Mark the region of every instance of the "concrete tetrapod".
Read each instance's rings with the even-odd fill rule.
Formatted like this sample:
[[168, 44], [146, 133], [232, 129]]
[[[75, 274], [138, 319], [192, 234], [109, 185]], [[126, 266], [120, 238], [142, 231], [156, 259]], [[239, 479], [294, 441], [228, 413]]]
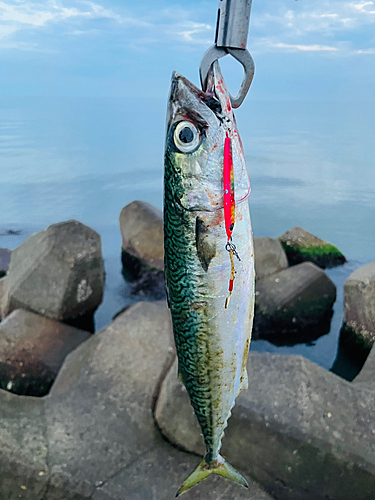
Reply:
[[[375, 488], [375, 423], [373, 417], [375, 405], [375, 393], [350, 383], [329, 372], [300, 356], [277, 355], [268, 353], [251, 353], [248, 366], [249, 380], [249, 389], [241, 393], [237, 399], [223, 442], [223, 454], [233, 465], [251, 476], [279, 500], [373, 500]], [[177, 378], [177, 362], [169, 372], [162, 386], [155, 413], [158, 425], [167, 439], [178, 447], [202, 455], [203, 441], [185, 390]]]
[[24, 309], [60, 321], [67, 322], [88, 315], [92, 315], [102, 300], [105, 279], [100, 236], [92, 229], [77, 221], [72, 220], [52, 225], [42, 231], [31, 236], [12, 252], [9, 270], [6, 280], [4, 297], [2, 303], [4, 317], [16, 309]]
[[146, 202], [140, 201], [134, 201], [122, 208], [119, 219], [121, 235], [122, 237], [123, 264], [127, 268], [135, 275], [139, 274], [143, 270], [164, 271], [164, 250], [163, 221], [162, 212], [157, 208]]
[[[107, 327], [94, 335], [68, 356], [48, 396], [41, 398], [18, 396], [0, 390], [0, 416], [2, 424], [0, 435], [0, 500], [84, 500], [166, 500], [173, 497], [184, 477], [195, 467], [197, 458], [174, 448], [164, 441], [154, 422], [153, 409], [160, 385], [175, 356], [173, 346], [169, 312], [164, 301], [155, 303], [137, 303], [120, 315]], [[227, 499], [273, 500], [258, 484], [250, 482], [250, 490], [241, 490], [218, 477], [195, 489], [192, 498], [206, 500]]]
[[266, 237], [254, 237], [254, 246], [255, 266], [256, 280], [266, 276], [271, 275], [288, 267], [288, 263], [286, 254], [279, 240], [277, 239]]
[[369, 389], [370, 390], [375, 391], [375, 349], [371, 349], [370, 353], [367, 358], [361, 370], [358, 374], [353, 381], [354, 384], [359, 384], [358, 386]]
[[349, 350], [357, 350], [361, 349], [367, 351], [371, 349], [375, 341], [375, 262], [372, 262], [354, 271], [346, 280], [344, 284], [344, 323], [340, 341], [344, 344], [348, 346]]
[[256, 302], [253, 337], [270, 340], [275, 343], [284, 343], [289, 335], [289, 340], [295, 343], [314, 338], [328, 332], [332, 313], [332, 307], [336, 297], [336, 288], [334, 284], [322, 269], [310, 262], [306, 262], [291, 267], [257, 280], [256, 285]]
[[145, 295], [153, 297], [155, 299], [165, 299], [164, 270], [164, 245], [163, 222], [162, 211], [146, 202], [140, 201], [134, 201], [122, 208], [119, 219], [122, 242], [122, 254], [123, 274], [125, 278], [131, 285], [131, 293], [135, 295]]
[[17, 394], [33, 396], [42, 396], [47, 394], [62, 365], [63, 361], [69, 353], [90, 337], [90, 333], [21, 309], [15, 309], [0, 325], [0, 387]]
[[4, 276], [5, 276], [9, 269], [9, 267], [11, 256], [11, 251], [8, 249], [4, 248], [0, 248], [0, 278]]

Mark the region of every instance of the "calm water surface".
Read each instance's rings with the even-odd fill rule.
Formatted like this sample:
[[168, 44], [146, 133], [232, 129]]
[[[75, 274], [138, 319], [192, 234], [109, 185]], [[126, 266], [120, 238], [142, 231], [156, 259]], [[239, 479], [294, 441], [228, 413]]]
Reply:
[[[117, 311], [135, 300], [121, 274], [120, 248], [121, 240], [118, 225], [118, 218], [121, 208], [135, 199], [142, 199], [162, 208], [162, 166], [166, 96], [157, 100], [148, 100], [104, 98], [16, 98], [0, 100], [0, 168], [1, 176], [0, 199], [0, 246], [13, 249], [33, 233], [53, 223], [76, 218], [101, 233], [107, 277], [104, 301], [96, 314], [97, 329], [106, 325]], [[337, 286], [338, 294], [330, 332], [311, 344], [277, 347], [265, 341], [254, 342], [251, 349], [285, 353], [299, 353], [329, 370], [336, 359], [339, 333], [343, 314], [343, 282], [353, 270], [375, 259], [375, 156], [373, 146], [375, 123], [375, 103], [301, 102], [253, 102], [250, 98], [236, 113], [247, 157], [252, 186], [250, 205], [255, 236], [278, 236], [297, 224], [336, 245], [348, 258], [348, 264], [327, 272]], [[18, 236], [3, 235], [8, 228], [22, 231]]]

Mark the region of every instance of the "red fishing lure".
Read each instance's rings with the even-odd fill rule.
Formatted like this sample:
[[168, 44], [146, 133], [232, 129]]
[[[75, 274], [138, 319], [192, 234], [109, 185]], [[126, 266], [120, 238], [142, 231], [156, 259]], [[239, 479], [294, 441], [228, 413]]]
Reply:
[[225, 304], [225, 308], [228, 307], [233, 289], [235, 276], [236, 272], [234, 266], [234, 262], [233, 255], [235, 255], [239, 258], [234, 246], [231, 240], [235, 222], [235, 206], [234, 183], [233, 161], [231, 141], [227, 131], [224, 146], [223, 178], [224, 204], [224, 213], [226, 233], [228, 238], [228, 241], [226, 247], [229, 253], [231, 262], [231, 273], [229, 283], [229, 295], [226, 300]]
[[228, 242], [231, 238], [234, 227], [235, 219], [235, 208], [234, 185], [233, 160], [232, 154], [231, 139], [227, 134], [225, 139], [224, 148], [224, 154], [223, 177], [224, 201], [224, 212], [226, 232], [228, 237]]

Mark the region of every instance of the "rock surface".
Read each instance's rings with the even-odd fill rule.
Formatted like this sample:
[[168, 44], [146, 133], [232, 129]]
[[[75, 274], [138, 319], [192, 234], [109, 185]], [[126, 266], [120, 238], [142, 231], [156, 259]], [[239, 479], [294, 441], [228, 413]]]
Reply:
[[362, 369], [353, 381], [353, 384], [356, 384], [357, 387], [365, 388], [375, 392], [375, 349], [371, 349], [370, 353], [367, 358], [364, 365], [363, 365]]
[[[152, 411], [160, 383], [175, 356], [173, 346], [170, 316], [165, 303], [146, 303], [142, 302], [128, 309], [104, 330], [100, 332], [70, 355], [50, 394], [45, 400], [50, 450], [49, 463], [52, 468], [60, 467], [66, 478], [65, 488], [71, 491], [91, 491], [92, 499], [124, 499], [160, 500], [173, 497], [182, 482], [199, 461], [196, 457], [189, 456], [172, 448], [164, 442], [155, 426]], [[237, 498], [238, 488], [223, 481], [216, 481], [212, 492], [207, 485], [202, 488], [202, 497], [194, 495], [190, 498], [215, 499], [226, 492], [229, 498]], [[257, 485], [251, 484], [252, 497], [262, 500], [270, 499]]]
[[347, 279], [344, 284], [344, 329], [342, 332], [342, 341], [346, 342], [350, 345], [356, 344], [368, 351], [374, 345], [375, 337], [375, 262], [366, 265], [353, 272]]
[[150, 271], [164, 271], [164, 247], [163, 224], [162, 212], [158, 209], [148, 203], [141, 201], [134, 201], [122, 209], [119, 220], [122, 239], [122, 247], [123, 253], [122, 258], [124, 267], [135, 277], [140, 273], [146, 270]]
[[[43, 398], [16, 396], [0, 390], [0, 414], [3, 430], [0, 434], [0, 499], [9, 500], [23, 499], [32, 500], [165, 500], [173, 498], [178, 488], [199, 462], [199, 458], [177, 450], [164, 441], [154, 422], [153, 409], [161, 381], [174, 359], [169, 311], [164, 301], [157, 303], [139, 303], [129, 308], [110, 325], [93, 336], [69, 355], [49, 395]], [[185, 498], [209, 500], [225, 499], [273, 500], [256, 484], [250, 481], [250, 490], [244, 490], [219, 478], [209, 478]]]
[[12, 257], [6, 283], [4, 314], [6, 316], [16, 309], [25, 309], [59, 321], [68, 321], [72, 319], [92, 314], [100, 304], [102, 300], [104, 284], [104, 271], [100, 236], [93, 230], [77, 221], [69, 221], [52, 225], [45, 230], [31, 236], [25, 242], [12, 252]]
[[[256, 281], [256, 304], [254, 326], [254, 338], [268, 339], [290, 334], [294, 332], [303, 332], [306, 337], [313, 335], [317, 332], [328, 332], [332, 310], [332, 306], [336, 298], [336, 287], [322, 269], [310, 262], [306, 262], [286, 269]], [[326, 329], [321, 327], [326, 324]]]
[[153, 425], [152, 412], [154, 393], [160, 377], [173, 354], [169, 312], [165, 304], [140, 302], [116, 318], [111, 324], [69, 355], [46, 400], [46, 416], [49, 426], [50, 466], [64, 466], [64, 471], [73, 483], [91, 485], [108, 479], [112, 474], [151, 449], [155, 430]]
[[254, 237], [255, 269], [256, 279], [260, 279], [264, 277], [275, 273], [288, 267], [288, 261], [284, 250], [279, 240], [267, 237]]
[[1, 278], [0, 279], [0, 319], [2, 318], [3, 314], [3, 309], [5, 305], [6, 285], [6, 276], [5, 276]]
[[[138, 460], [116, 476], [108, 481], [103, 487], [99, 487], [93, 496], [93, 500], [121, 500], [125, 498], [131, 500], [170, 500], [174, 498], [181, 484], [198, 465], [200, 458], [180, 451], [173, 448], [159, 437], [159, 442], [155, 441], [157, 448], [141, 456]], [[255, 482], [248, 478], [249, 489], [242, 488], [217, 476], [211, 476], [183, 496], [188, 500], [272, 500], [271, 496], [259, 487]]]
[[11, 251], [8, 249], [4, 248], [0, 248], [0, 278], [1, 278], [6, 275], [8, 271], [11, 258]]
[[60, 369], [65, 357], [80, 344], [89, 338], [89, 333], [20, 309], [16, 309], [0, 325], [0, 387], [15, 393], [32, 396], [42, 396], [47, 394]]
[[360, 372], [353, 381], [354, 384], [358, 384], [362, 387], [365, 387], [371, 390], [375, 390], [375, 349], [371, 349], [371, 350]]
[[294, 265], [306, 261], [310, 261], [323, 268], [332, 267], [346, 263], [346, 257], [333, 245], [317, 237], [305, 230], [299, 227], [294, 227], [281, 236], [279, 238], [284, 248], [290, 265]]
[[47, 462], [48, 452], [48, 442], [46, 436], [46, 428], [44, 414], [44, 404], [42, 398], [34, 398], [15, 395], [0, 389], [0, 420], [1, 424], [0, 441], [0, 500], [38, 500], [45, 499], [49, 479]]
[[[280, 500], [372, 500], [375, 489], [375, 425], [373, 417], [375, 393], [345, 381], [300, 356], [289, 356], [266, 353], [251, 353], [248, 362], [249, 388], [238, 397], [223, 440], [223, 454], [233, 465], [263, 484], [270, 493]], [[203, 439], [189, 403], [187, 392], [177, 378], [177, 363], [173, 364], [162, 386], [155, 413], [157, 422], [166, 438], [178, 447], [200, 454], [203, 450]]]

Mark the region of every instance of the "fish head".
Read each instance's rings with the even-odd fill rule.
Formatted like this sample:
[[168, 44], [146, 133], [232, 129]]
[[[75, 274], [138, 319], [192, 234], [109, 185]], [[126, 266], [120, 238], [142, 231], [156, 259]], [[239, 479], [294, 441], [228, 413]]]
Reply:
[[213, 211], [223, 207], [223, 170], [224, 142], [227, 134], [231, 137], [233, 164], [235, 199], [238, 203], [248, 197], [250, 190], [250, 185], [242, 145], [230, 101], [230, 96], [226, 88], [219, 65], [216, 61], [213, 66], [208, 78], [208, 83], [206, 93], [199, 89], [188, 80], [177, 73], [173, 72], [168, 105], [165, 153], [165, 176], [174, 191], [175, 198], [184, 209], [194, 211]]

